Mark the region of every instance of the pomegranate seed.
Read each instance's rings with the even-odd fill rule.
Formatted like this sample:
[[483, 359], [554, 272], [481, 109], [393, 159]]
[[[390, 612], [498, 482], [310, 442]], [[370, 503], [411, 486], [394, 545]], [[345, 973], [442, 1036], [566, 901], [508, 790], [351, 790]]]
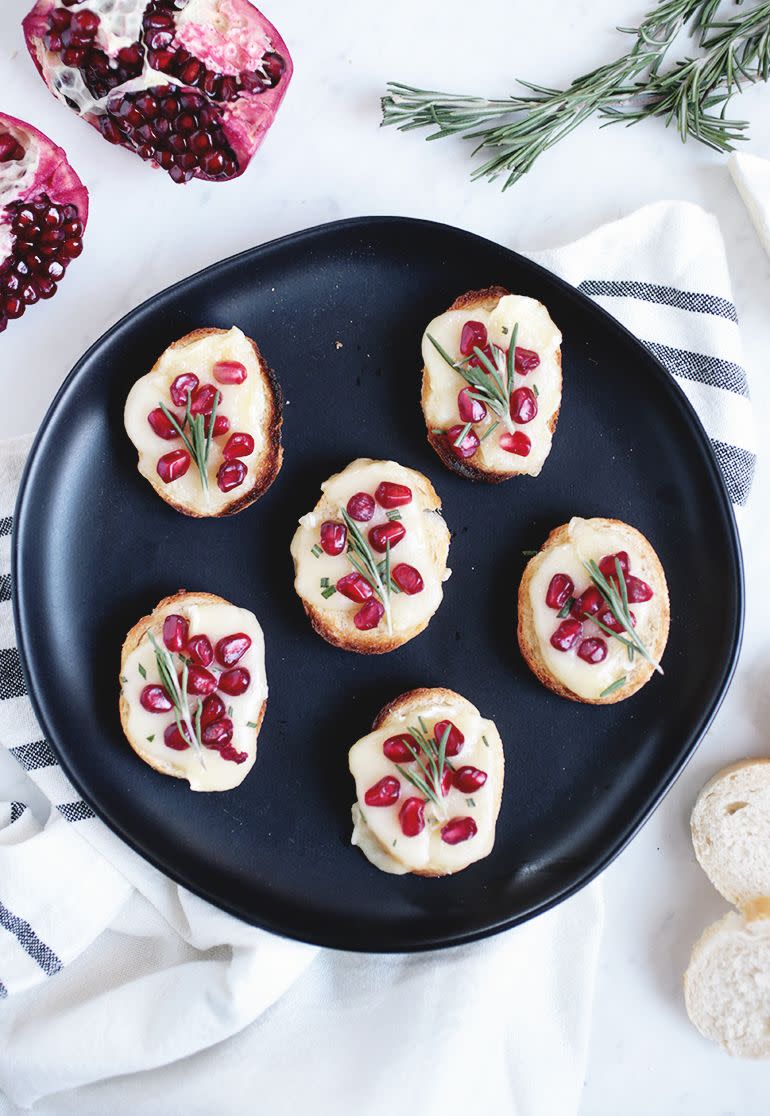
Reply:
[[186, 647], [189, 633], [189, 624], [185, 618], [176, 614], [172, 614], [165, 617], [163, 628], [163, 641], [168, 650], [179, 653]]
[[[486, 362], [482, 361], [478, 355], [474, 354], [469, 361], [469, 366], [475, 368], [481, 368], [486, 375], [490, 375]], [[495, 354], [491, 345], [487, 344], [481, 350], [493, 368], [496, 364], [496, 359]]]
[[433, 733], [436, 745], [440, 747], [441, 740], [449, 727], [449, 732], [447, 739], [445, 753], [447, 757], [453, 757], [459, 753], [464, 743], [464, 736], [460, 730], [449, 720], [443, 720], [435, 723]]
[[217, 482], [218, 486], [222, 492], [228, 492], [242, 484], [247, 474], [247, 466], [241, 460], [235, 459], [236, 460], [225, 461], [220, 467], [217, 474]]
[[483, 421], [487, 414], [487, 407], [482, 401], [472, 396], [469, 388], [463, 388], [458, 395], [458, 409], [459, 415], [463, 423], [478, 423]]
[[513, 433], [506, 432], [502, 434], [499, 441], [500, 446], [506, 451], [524, 457], [528, 456], [531, 450], [531, 439], [523, 432], [517, 431]]
[[533, 391], [527, 387], [522, 387], [516, 389], [510, 396], [510, 413], [513, 420], [522, 424], [532, 421], [538, 413], [537, 401]]
[[565, 619], [560, 624], [552, 635], [550, 640], [551, 646], [560, 651], [566, 652], [571, 649], [582, 634], [582, 623], [575, 619]]
[[244, 382], [247, 377], [247, 371], [245, 367], [242, 363], [235, 361], [222, 361], [215, 364], [213, 370], [214, 379], [223, 384], [240, 384]]
[[148, 414], [148, 422], [156, 435], [165, 440], [171, 440], [179, 436], [176, 430], [167, 416], [159, 406]]
[[223, 673], [220, 677], [218, 685], [220, 690], [231, 696], [239, 696], [246, 692], [250, 684], [250, 672], [245, 668], [241, 667], [237, 667]]
[[453, 786], [465, 794], [471, 794], [483, 787], [487, 780], [487, 773], [471, 765], [466, 765], [454, 771], [453, 778]]
[[[217, 414], [214, 421], [212, 437], [218, 437], [228, 432], [230, 427], [230, 423], [228, 418], [221, 414]], [[207, 434], [210, 426], [210, 416], [206, 416], [204, 423], [204, 427]]]
[[207, 667], [212, 663], [214, 655], [213, 649], [209, 638], [204, 634], [200, 634], [192, 637], [188, 640], [187, 647], [188, 653], [194, 664], [203, 667]]
[[185, 474], [190, 466], [190, 455], [186, 450], [178, 449], [164, 455], [159, 459], [156, 467], [158, 474], [165, 483], [171, 483]]
[[597, 664], [603, 661], [607, 655], [607, 645], [603, 639], [592, 637], [581, 642], [577, 653], [580, 658], [586, 662], [592, 664]]
[[549, 584], [546, 596], [546, 602], [547, 606], [553, 609], [560, 610], [566, 603], [574, 591], [574, 584], [571, 578], [562, 573], [557, 573], [552, 578]]
[[517, 347], [514, 355], [514, 363], [515, 371], [524, 375], [538, 367], [540, 363], [539, 355], [534, 351]]
[[472, 817], [458, 817], [450, 819], [441, 829], [441, 840], [450, 845], [455, 845], [465, 841], [475, 836], [477, 832], [477, 826]]
[[412, 491], [408, 486], [390, 482], [381, 482], [375, 492], [375, 496], [376, 502], [386, 509], [392, 509], [409, 504], [412, 500]]
[[161, 685], [148, 685], [143, 688], [140, 697], [140, 702], [143, 708], [151, 713], [165, 713], [171, 711], [173, 704], [166, 691]]
[[458, 424], [452, 427], [446, 432], [446, 437], [451, 451], [457, 458], [471, 458], [477, 451], [480, 444], [480, 440], [473, 430], [469, 429], [458, 445], [455, 445], [466, 426]]
[[176, 723], [172, 723], [164, 730], [164, 741], [167, 746], [175, 750], [186, 750], [190, 746], [188, 742], [182, 735], [177, 727]]
[[384, 608], [379, 600], [372, 598], [354, 615], [354, 623], [357, 629], [364, 631], [373, 629], [378, 625], [384, 614]]
[[604, 599], [598, 590], [593, 585], [583, 593], [581, 597], [577, 598], [571, 610], [571, 615], [577, 619], [594, 616], [604, 607]]
[[411, 762], [415, 759], [414, 752], [419, 753], [419, 749], [413, 738], [407, 734], [403, 734], [390, 737], [383, 744], [383, 753], [391, 762], [398, 763], [406, 763]]
[[[614, 633], [621, 634], [627, 630], [624, 625], [619, 622], [610, 609], [606, 609], [598, 615], [599, 621], [607, 628]], [[632, 627], [636, 627], [636, 619], [633, 613], [629, 611]]]
[[216, 643], [216, 657], [218, 662], [227, 667], [235, 666], [252, 645], [251, 637], [242, 632], [237, 632], [222, 638]]
[[460, 346], [460, 351], [463, 356], [469, 356], [473, 351], [477, 347], [482, 349], [486, 346], [488, 337], [487, 330], [483, 323], [474, 320], [470, 320], [465, 322], [462, 328]]
[[418, 797], [410, 797], [404, 801], [399, 811], [399, 822], [402, 833], [407, 837], [414, 837], [423, 831], [425, 824], [424, 815], [425, 801]]
[[349, 599], [357, 603], [362, 603], [369, 600], [373, 595], [374, 590], [370, 583], [358, 572], [352, 572], [339, 579], [336, 584], [336, 588], [339, 593]]
[[393, 568], [391, 575], [393, 580], [401, 591], [409, 595], [414, 595], [422, 591], [424, 587], [424, 582], [422, 576], [416, 568], [406, 563], [401, 563]]
[[239, 752], [228, 743], [219, 749], [219, 753], [222, 759], [239, 764], [245, 762], [248, 758], [248, 754], [245, 752]]
[[196, 389], [193, 394], [190, 407], [191, 415], [201, 414], [208, 415], [212, 412], [217, 396], [221, 402], [221, 394], [217, 388], [211, 384], [203, 384]]
[[626, 586], [629, 603], [640, 603], [649, 601], [654, 595], [652, 588], [644, 581], [630, 574], [626, 579]]
[[371, 520], [373, 516], [375, 508], [375, 502], [371, 494], [360, 492], [351, 496], [347, 503], [347, 511], [351, 518], [359, 522], [367, 522]]
[[188, 694], [199, 696], [206, 696], [212, 693], [217, 687], [217, 680], [214, 674], [203, 667], [193, 665], [188, 667], [187, 683], [186, 688]]
[[202, 742], [205, 746], [217, 749], [230, 743], [232, 739], [234, 728], [233, 721], [229, 718], [223, 718], [208, 725], [202, 730], [201, 737]]
[[88, 37], [93, 37], [99, 26], [100, 21], [98, 16], [89, 10], [85, 9], [73, 14], [70, 26], [80, 32], [85, 33]]
[[205, 726], [218, 720], [222, 719], [225, 715], [225, 706], [220, 697], [216, 694], [212, 694], [203, 701], [201, 716], [201, 724]]
[[431, 784], [436, 793], [440, 793], [442, 797], [447, 797], [452, 786], [453, 776], [453, 772], [450, 767], [445, 766], [442, 772], [440, 783], [440, 787], [436, 789], [435, 781], [435, 777], [431, 780]]
[[398, 799], [400, 795], [400, 782], [395, 776], [385, 776], [365, 792], [364, 801], [369, 807], [387, 807], [393, 805]]
[[188, 394], [191, 395], [196, 391], [199, 383], [198, 377], [192, 373], [183, 373], [175, 378], [170, 387], [170, 397], [175, 406], [183, 407], [187, 405]]
[[599, 571], [607, 578], [614, 576], [617, 580], [616, 559], [619, 561], [624, 577], [627, 578], [630, 568], [630, 563], [628, 553], [622, 551], [615, 554], [608, 555], [603, 558], [599, 564]]
[[223, 455], [225, 459], [242, 458], [250, 455], [254, 452], [255, 444], [254, 439], [250, 434], [242, 432], [236, 432], [231, 435], [223, 449]]
[[389, 521], [388, 523], [377, 525], [369, 530], [368, 537], [372, 548], [379, 553], [385, 553], [389, 543], [391, 551], [405, 536], [406, 530], [403, 524], [397, 521]]
[[335, 556], [341, 554], [345, 549], [347, 541], [347, 529], [344, 524], [336, 521], [326, 521], [321, 525], [320, 532], [320, 544], [325, 553], [331, 556]]

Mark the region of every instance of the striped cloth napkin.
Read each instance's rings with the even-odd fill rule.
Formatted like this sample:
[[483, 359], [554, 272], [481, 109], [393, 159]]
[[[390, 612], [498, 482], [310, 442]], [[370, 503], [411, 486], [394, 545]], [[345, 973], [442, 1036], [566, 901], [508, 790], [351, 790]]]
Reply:
[[[0, 1088], [18, 1106], [56, 1114], [64, 1091], [79, 1114], [136, 1111], [127, 1098], [127, 1074], [140, 1074], [145, 1097], [164, 1094], [163, 1111], [250, 1113], [255, 1095], [269, 1116], [290, 1116], [303, 1105], [320, 1114], [336, 1110], [337, 1083], [343, 1081], [347, 1097], [365, 1096], [367, 1116], [388, 1116], [400, 1094], [395, 1079], [419, 1091], [424, 1116], [467, 1108], [526, 1116], [577, 1111], [584, 1072], [602, 912], [601, 888], [595, 884], [539, 919], [497, 938], [438, 954], [409, 957], [364, 957], [321, 951], [256, 930], [215, 909], [156, 872], [107, 829], [69, 783], [34, 719], [19, 664], [10, 609], [10, 536], [15, 495], [30, 442], [27, 438], [0, 447], [0, 740], [55, 809], [42, 828], [22, 800], [0, 804], [0, 1021]], [[602, 304], [636, 334], [678, 380], [704, 423], [735, 506], [744, 505], [751, 486], [756, 438], [721, 236], [715, 219], [690, 204], [667, 203], [648, 207], [565, 248], [533, 257]], [[455, 1048], [462, 1017], [485, 1019], [485, 1027], [464, 1030], [461, 1046], [472, 1076], [443, 1071], [438, 1051]], [[388, 1036], [387, 1080], [382, 1078], [381, 1044], [357, 1040], [371, 1027], [371, 1003]], [[413, 1051], [430, 1048], [434, 1062], [430, 1091]], [[302, 1046], [302, 1074], [285, 1058]]]

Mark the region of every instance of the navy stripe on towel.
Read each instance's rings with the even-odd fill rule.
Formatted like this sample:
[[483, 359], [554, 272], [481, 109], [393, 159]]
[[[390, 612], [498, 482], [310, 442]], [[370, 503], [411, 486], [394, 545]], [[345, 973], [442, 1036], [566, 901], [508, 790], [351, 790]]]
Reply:
[[85, 801], [80, 800], [75, 802], [58, 804], [57, 809], [67, 821], [72, 822], [93, 818], [96, 816], [91, 808]]
[[0, 901], [0, 926], [15, 936], [24, 950], [41, 968], [48, 975], [53, 975], [62, 969], [62, 963], [55, 953], [39, 938], [27, 921], [15, 915]]
[[756, 461], [755, 455], [743, 449], [720, 441], [715, 439], [711, 439], [711, 444], [724, 479], [731, 502], [742, 507], [746, 503], [751, 489]]
[[27, 808], [27, 804], [19, 801], [12, 801], [10, 805], [10, 824], [13, 824], [24, 813]]
[[742, 367], [732, 362], [719, 358], [668, 346], [660, 343], [644, 340], [643, 343], [672, 374], [678, 377], [736, 393], [746, 397], [749, 395], [746, 373]]
[[17, 648], [10, 648], [0, 649], [0, 700], [5, 700], [25, 696], [27, 692]]
[[55, 765], [57, 760], [50, 746], [46, 740], [39, 740], [29, 744], [16, 746], [10, 749], [11, 754], [23, 768], [27, 772]]
[[12, 531], [13, 521], [12, 517], [0, 518], [0, 537], [10, 535]]
[[593, 297], [628, 297], [665, 305], [695, 313], [705, 313], [726, 318], [737, 323], [737, 313], [734, 304], [723, 298], [704, 293], [683, 291], [676, 288], [637, 281], [584, 280], [577, 288], [583, 293]]

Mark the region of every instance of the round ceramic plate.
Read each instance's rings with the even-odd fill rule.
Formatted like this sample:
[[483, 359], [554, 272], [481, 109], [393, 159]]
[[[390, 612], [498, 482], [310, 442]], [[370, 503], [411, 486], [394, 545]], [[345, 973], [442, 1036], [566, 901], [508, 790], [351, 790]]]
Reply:
[[[243, 253], [178, 284], [133, 311], [96, 343], [68, 377], [41, 428], [25, 474], [15, 521], [15, 606], [22, 658], [36, 712], [69, 777], [98, 815], [145, 858], [197, 893], [256, 925], [300, 939], [348, 949], [399, 951], [443, 946], [483, 936], [529, 918], [575, 891], [611, 861], [660, 800], [705, 732], [726, 690], [737, 656], [744, 612], [741, 561], [732, 512], [706, 436], [679, 387], [637, 340], [576, 290], [504, 247], [446, 226], [397, 218], [371, 218], [319, 227]], [[358, 456], [392, 458], [427, 474], [439, 493], [453, 537], [445, 599], [426, 632], [396, 652], [368, 658], [333, 649], [314, 634], [294, 590], [289, 545], [298, 517], [314, 507], [322, 480]], [[119, 654], [125, 632], [162, 597], [180, 588], [211, 591], [255, 611], [265, 630], [270, 696], [255, 767], [241, 787], [225, 794], [193, 794], [185, 783], [158, 775], [138, 759], [122, 735], [118, 713]], [[382, 875], [350, 843], [353, 784], [347, 769], [347, 749], [368, 730], [380, 707], [406, 689], [440, 685], [459, 691], [497, 722], [506, 748], [506, 779], [495, 848], [488, 858], [451, 879]], [[285, 391], [284, 468], [265, 498], [232, 519], [195, 521], [172, 511], [140, 476], [121, 418], [127, 391], [170, 342], [196, 327], [236, 325], [257, 341]], [[558, 698], [539, 685], [518, 655], [515, 595], [528, 550], [539, 548], [550, 530], [575, 515], [620, 517], [644, 531], [661, 557], [670, 585], [672, 620], [664, 672], [628, 702], [591, 708]], [[422, 331], [460, 292], [495, 284], [542, 299], [563, 333], [564, 398], [552, 452], [539, 479], [517, 478], [498, 486], [474, 485], [446, 471], [428, 445], [419, 405]]]

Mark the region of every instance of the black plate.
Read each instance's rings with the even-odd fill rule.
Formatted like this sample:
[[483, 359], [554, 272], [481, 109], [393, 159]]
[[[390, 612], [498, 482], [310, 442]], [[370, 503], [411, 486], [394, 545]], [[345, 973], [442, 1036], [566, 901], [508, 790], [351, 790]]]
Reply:
[[[24, 666], [38, 717], [72, 781], [101, 817], [143, 856], [189, 888], [250, 922], [292, 937], [348, 949], [407, 950], [449, 945], [489, 934], [533, 916], [578, 889], [609, 863], [653, 809], [705, 732], [732, 676], [744, 618], [742, 568], [732, 511], [705, 434], [676, 383], [630, 334], [573, 288], [503, 247], [450, 227], [404, 219], [372, 218], [330, 224], [245, 252], [176, 285], [130, 313], [87, 352], [65, 383], [40, 430], [18, 501], [15, 542], [16, 617]], [[363, 658], [331, 648], [313, 633], [293, 589], [289, 545], [298, 516], [314, 507], [322, 480], [360, 455], [396, 459], [427, 474], [437, 487], [453, 537], [445, 600], [426, 632], [394, 654]], [[254, 610], [265, 629], [270, 697], [255, 767], [240, 789], [224, 794], [192, 794], [185, 783], [157, 775], [135, 756], [121, 734], [117, 702], [119, 650], [126, 630], [162, 597], [180, 587], [212, 591]], [[414, 686], [455, 688], [497, 722], [506, 746], [506, 783], [494, 853], [453, 879], [429, 880], [380, 874], [349, 844], [353, 793], [346, 754], [386, 701]], [[198, 326], [236, 324], [257, 340], [282, 382], [285, 398], [285, 466], [267, 496], [230, 520], [191, 521], [163, 504], [136, 471], [136, 455], [123, 430], [122, 411], [128, 389], [171, 341]], [[663, 677], [617, 707], [587, 707], [555, 697], [536, 682], [517, 653], [515, 594], [526, 551], [574, 514], [617, 516], [639, 527], [655, 545], [669, 577], [673, 618]], [[564, 399], [553, 451], [540, 478], [513, 480], [499, 487], [472, 485], [445, 470], [427, 445], [419, 405], [420, 337], [427, 322], [460, 292], [494, 282], [544, 300], [564, 334]]]

